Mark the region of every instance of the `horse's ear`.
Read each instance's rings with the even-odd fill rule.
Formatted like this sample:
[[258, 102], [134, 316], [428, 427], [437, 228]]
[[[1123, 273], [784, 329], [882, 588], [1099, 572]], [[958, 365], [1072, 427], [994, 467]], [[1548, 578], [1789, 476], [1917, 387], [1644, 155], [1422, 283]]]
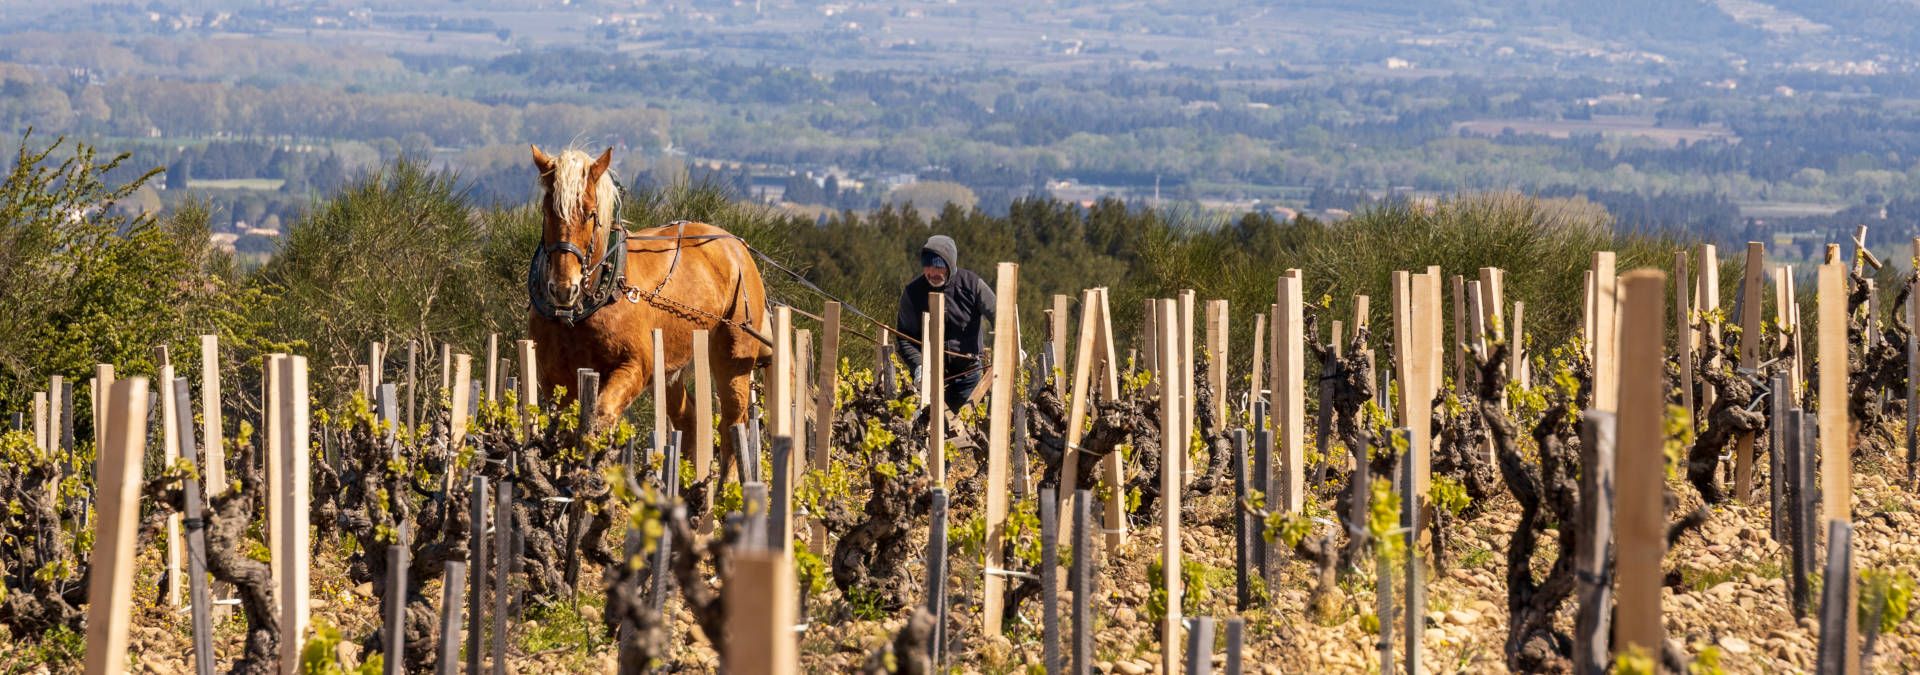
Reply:
[[612, 148], [608, 147], [603, 153], [595, 162], [591, 167], [589, 174], [589, 184], [596, 184], [600, 178], [610, 168]]
[[538, 171], [543, 177], [552, 173], [555, 163], [555, 159], [551, 156], [544, 152], [536, 145], [530, 144], [532, 159]]

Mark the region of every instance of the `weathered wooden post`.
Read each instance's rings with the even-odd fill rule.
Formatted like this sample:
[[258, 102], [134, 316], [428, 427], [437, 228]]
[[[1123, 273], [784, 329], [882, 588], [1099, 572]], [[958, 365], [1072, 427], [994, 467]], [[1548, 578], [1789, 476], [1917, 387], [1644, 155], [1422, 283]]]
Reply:
[[[1764, 334], [1762, 327], [1762, 291], [1764, 264], [1764, 244], [1750, 241], [1747, 245], [1741, 304], [1742, 308], [1740, 320], [1742, 329], [1740, 348], [1740, 368], [1750, 370], [1758, 367]], [[1752, 499], [1752, 473], [1754, 434], [1743, 434], [1737, 439], [1735, 457], [1735, 496], [1741, 502], [1750, 503]]]
[[[1615, 468], [1620, 493], [1616, 508], [1619, 541], [1616, 570], [1617, 652], [1637, 651], [1657, 658], [1666, 645], [1661, 606], [1661, 562], [1666, 551], [1666, 519], [1663, 490], [1667, 461], [1664, 452], [1664, 295], [1665, 273], [1655, 270], [1637, 270], [1621, 276], [1620, 359], [1610, 359], [1596, 369], [1596, 376], [1613, 368], [1619, 431]], [[1611, 304], [1608, 275], [1602, 273], [1599, 309], [1604, 316]], [[1597, 337], [1607, 339], [1609, 321], [1602, 320], [1596, 330]], [[1603, 344], [1598, 354], [1609, 353]]]
[[[265, 509], [267, 517], [262, 529], [267, 539], [270, 573], [276, 584], [276, 593], [279, 585], [285, 577], [282, 569], [288, 556], [283, 550], [285, 540], [281, 533], [286, 521], [284, 516], [287, 471], [283, 464], [285, 458], [282, 450], [285, 433], [286, 389], [281, 385], [283, 375], [281, 365], [288, 357], [284, 354], [274, 353], [263, 358], [262, 423], [258, 432], [266, 450], [264, 459], [267, 490]], [[286, 600], [276, 594], [276, 599], [284, 606]]]
[[1675, 350], [1680, 376], [1682, 403], [1687, 412], [1687, 422], [1689, 429], [1697, 433], [1697, 411], [1695, 399], [1694, 346], [1691, 335], [1693, 322], [1690, 313], [1692, 308], [1688, 254], [1684, 249], [1675, 252], [1674, 275]]
[[1467, 310], [1465, 299], [1465, 284], [1463, 275], [1452, 275], [1451, 280], [1452, 320], [1452, 339], [1447, 344], [1452, 355], [1453, 371], [1453, 381], [1456, 387], [1463, 390], [1467, 389], [1469, 373], [1466, 360], [1467, 346], [1471, 344], [1467, 335], [1469, 329], [1465, 317]]
[[[212, 675], [217, 660], [211, 644], [212, 635], [211, 600], [207, 575], [203, 487], [198, 472], [188, 474], [183, 483], [185, 537], [188, 551], [187, 568], [196, 675]], [[173, 428], [180, 441], [181, 456], [190, 465], [199, 466], [199, 458], [193, 433], [190, 386], [186, 378], [176, 378], [167, 383], [171, 389], [161, 394], [174, 402], [172, 414], [166, 415], [163, 423]]]
[[511, 578], [515, 566], [512, 536], [516, 526], [514, 514], [514, 480], [501, 480], [496, 487], [493, 546], [496, 556], [493, 595], [491, 648], [492, 668], [495, 675], [506, 675], [507, 646], [509, 639], [508, 624], [513, 594]]
[[671, 424], [667, 415], [667, 375], [665, 367], [665, 353], [666, 349], [663, 330], [655, 327], [651, 333], [651, 383], [653, 422], [650, 438], [653, 452], [658, 452], [664, 450]]
[[108, 427], [100, 434], [107, 441], [98, 457], [95, 545], [89, 555], [88, 596], [90, 600], [87, 610], [85, 674], [104, 675], [126, 672], [128, 637], [134, 600], [133, 584], [142, 464], [146, 446], [145, 421], [148, 416], [149, 383], [144, 377], [118, 381], [101, 390], [108, 394], [106, 402], [94, 401]]
[[484, 611], [487, 588], [489, 563], [487, 529], [489, 491], [487, 478], [476, 471], [472, 479], [470, 491], [470, 516], [468, 600], [471, 611], [467, 621], [466, 672], [475, 675], [482, 673], [482, 659], [486, 652], [484, 634]]
[[[1426, 477], [1420, 474], [1422, 467], [1410, 462], [1401, 462], [1401, 475], [1398, 482], [1402, 493], [1401, 523], [1406, 554], [1403, 576], [1406, 604], [1405, 617], [1405, 667], [1408, 675], [1416, 675], [1423, 671], [1421, 643], [1425, 631], [1426, 601], [1422, 566], [1418, 546], [1419, 537], [1422, 526], [1419, 516], [1425, 506], [1423, 493], [1417, 490]], [[1397, 432], [1409, 436], [1404, 429]]]
[[[647, 599], [650, 607], [655, 613], [663, 610], [670, 578], [669, 567], [673, 542], [670, 528], [663, 527], [651, 560], [649, 586]], [[679, 462], [680, 458], [679, 447], [682, 431], [676, 430], [671, 433], [663, 454], [661, 490], [668, 503], [678, 504], [680, 469]]]
[[[1187, 407], [1186, 389], [1191, 382], [1169, 377], [1162, 387], [1161, 407], [1162, 441], [1161, 486], [1162, 518], [1161, 537], [1165, 611], [1160, 628], [1162, 656], [1161, 671], [1172, 674], [1181, 665], [1182, 567], [1180, 528], [1180, 494], [1184, 485], [1179, 469], [1179, 459], [1186, 455], [1183, 439], [1178, 434], [1183, 407]], [[1174, 331], [1179, 324], [1176, 305], [1173, 301], [1162, 301], [1160, 311], [1162, 361], [1169, 373], [1181, 373], [1179, 340]], [[1283, 302], [1290, 298], [1297, 301], [1298, 290], [1289, 295], [1287, 277], [1282, 277], [1281, 288]], [[1289, 380], [1296, 389], [1299, 380]], [[1291, 468], [1297, 476], [1297, 462]], [[1289, 496], [1297, 498], [1297, 491]]]
[[996, 272], [993, 352], [1000, 365], [991, 369], [985, 516], [985, 578], [983, 582], [983, 635], [1000, 636], [1006, 591], [1005, 564], [1004, 559], [1007, 510], [1008, 460], [1012, 433], [1011, 422], [1017, 354], [1020, 349], [1014, 320], [1018, 311], [1018, 263], [998, 263]]
[[[800, 483], [811, 456], [809, 449], [811, 437], [808, 426], [810, 414], [816, 401], [813, 397], [811, 369], [812, 334], [810, 330], [796, 329], [793, 336], [794, 356], [789, 373], [791, 384], [790, 440], [792, 456], [789, 466], [791, 483], [797, 487]], [[800, 529], [796, 527], [791, 533], [796, 537]]]
[[1213, 637], [1213, 621], [1211, 617], [1196, 617], [1187, 637], [1188, 641], [1185, 673], [1189, 675], [1209, 675], [1211, 671], [1211, 664]]
[[282, 519], [274, 534], [280, 542], [280, 552], [288, 557], [281, 567], [276, 596], [280, 602], [281, 662], [282, 672], [297, 672], [310, 616], [310, 533], [309, 529], [310, 499], [310, 402], [307, 358], [303, 356], [290, 356], [279, 361], [279, 383], [283, 390], [278, 402], [281, 406], [279, 435], [280, 465], [285, 472], [283, 493], [274, 498], [281, 504]]
[[[1057, 391], [1066, 392], [1071, 385], [1070, 373], [1065, 370], [1067, 359], [1067, 323], [1069, 319], [1069, 307], [1070, 297], [1064, 294], [1054, 294], [1051, 298], [1051, 317], [1048, 327], [1048, 336], [1050, 343], [1048, 350], [1052, 362], [1059, 370], [1046, 373], [1047, 378], [1053, 382]], [[1083, 313], [1086, 308], [1083, 301]]]
[[1497, 339], [1504, 339], [1509, 333], [1503, 314], [1505, 303], [1504, 285], [1505, 273], [1503, 269], [1495, 267], [1484, 267], [1479, 269], [1479, 298], [1481, 302], [1481, 317], [1484, 327]]
[[1851, 542], [1853, 529], [1849, 522], [1841, 519], [1828, 520], [1828, 553], [1823, 582], [1820, 623], [1821, 631], [1818, 653], [1818, 672], [1845, 675], [1860, 673], [1859, 650], [1856, 643], [1858, 616], [1854, 587], [1856, 582], [1852, 562]]
[[43, 391], [35, 391], [33, 399], [32, 426], [35, 448], [43, 452], [47, 451], [52, 446], [48, 441], [50, 434], [48, 415], [49, 409], [49, 403], [47, 393]]
[[1576, 675], [1603, 675], [1607, 671], [1612, 598], [1609, 560], [1613, 549], [1613, 522], [1616, 415], [1605, 411], [1586, 411], [1582, 420], [1581, 466], [1588, 468], [1580, 477], [1581, 537], [1582, 545], [1575, 563], [1578, 571], [1578, 605], [1575, 619], [1574, 668]]
[[370, 400], [378, 390], [383, 380], [384, 363], [386, 352], [386, 345], [380, 341], [369, 342], [367, 369], [368, 367], [368, 386], [365, 392]]
[[1244, 620], [1236, 617], [1228, 619], [1225, 625], [1225, 658], [1224, 671], [1225, 675], [1241, 675], [1243, 668], [1242, 660]]
[[414, 430], [418, 428], [417, 408], [418, 394], [418, 342], [410, 339], [407, 344], [407, 353], [405, 419], [409, 430]]
[[1039, 572], [1042, 597], [1042, 626], [1043, 666], [1047, 675], [1056, 675], [1061, 672], [1059, 587], [1058, 570], [1058, 526], [1057, 506], [1054, 487], [1044, 487], [1040, 489], [1037, 508], [1040, 525], [1041, 562]]
[[[383, 675], [402, 675], [406, 674], [404, 653], [405, 645], [406, 606], [408, 601], [407, 585], [409, 560], [407, 524], [403, 521], [398, 527], [397, 543], [386, 546], [388, 576], [382, 614], [383, 620]], [[292, 670], [283, 670], [282, 672], [299, 672]]]
[[1231, 433], [1233, 447], [1235, 500], [1234, 504], [1236, 581], [1235, 588], [1235, 609], [1240, 612], [1247, 612], [1252, 605], [1251, 577], [1254, 572], [1256, 539], [1260, 536], [1261, 527], [1256, 516], [1247, 506], [1253, 484], [1252, 465], [1250, 461], [1247, 430], [1235, 429]]
[[460, 673], [459, 660], [464, 609], [463, 605], [467, 562], [455, 560], [445, 562], [441, 603], [440, 638], [436, 670], [436, 675], [456, 675]]
[[1815, 443], [1813, 425], [1806, 424], [1807, 415], [1804, 410], [1792, 409], [1784, 420], [1786, 443], [1783, 458], [1786, 502], [1784, 551], [1789, 574], [1785, 578], [1789, 603], [1796, 619], [1805, 619], [1810, 601], [1808, 577], [1813, 571], [1812, 558], [1814, 543], [1813, 523], [1812, 466], [1808, 452]]
[[1073, 591], [1071, 672], [1077, 675], [1085, 675], [1091, 672], [1093, 655], [1092, 642], [1092, 626], [1094, 618], [1090, 608], [1093, 585], [1091, 577], [1093, 510], [1091, 491], [1082, 489], [1074, 500], [1069, 503], [1074, 504], [1072, 557], [1069, 579]]
[[1788, 447], [1787, 420], [1791, 404], [1788, 396], [1790, 376], [1786, 373], [1776, 373], [1770, 382], [1771, 390], [1768, 402], [1770, 410], [1770, 420], [1768, 457], [1770, 465], [1769, 475], [1770, 535], [1774, 541], [1785, 545], [1786, 507], [1785, 497], [1787, 484], [1785, 455]]
[[[1920, 489], [1920, 340], [1910, 339], [1906, 341], [1907, 375], [1906, 436], [1907, 458], [1907, 483], [1910, 489]], [[1910, 327], [1920, 326], [1920, 299], [1920, 277], [1909, 284], [1908, 323]], [[1920, 266], [1920, 236], [1913, 239], [1914, 260]], [[1796, 355], [1796, 376], [1798, 371]]]
[[929, 539], [925, 568], [927, 572], [927, 610], [936, 620], [929, 650], [930, 659], [938, 670], [945, 648], [948, 562], [948, 498], [945, 488], [936, 485], [931, 491]]

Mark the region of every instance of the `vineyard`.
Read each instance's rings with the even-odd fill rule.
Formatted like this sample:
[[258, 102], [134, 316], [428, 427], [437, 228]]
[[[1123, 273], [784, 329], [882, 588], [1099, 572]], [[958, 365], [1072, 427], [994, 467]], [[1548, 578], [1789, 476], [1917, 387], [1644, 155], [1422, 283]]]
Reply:
[[[739, 672], [1899, 672], [1920, 669], [1920, 630], [1909, 618], [1920, 560], [1915, 437], [1920, 358], [1912, 274], [1890, 289], [1861, 232], [1849, 261], [1832, 245], [1808, 295], [1754, 243], [1729, 267], [1711, 245], [1669, 252], [1673, 265], [1617, 271], [1614, 251], [1590, 252], [1576, 338], [1550, 345], [1528, 333], [1528, 299], [1508, 296], [1505, 269], [1434, 266], [1391, 272], [1385, 297], [1359, 296], [1298, 270], [1271, 270], [1269, 299], [1249, 308], [1187, 292], [1141, 302], [1136, 325], [1119, 325], [1106, 287], [1020, 310], [1020, 265], [1003, 261], [988, 274], [998, 299], [989, 370], [971, 404], [949, 412], [935, 389], [902, 365], [888, 336], [850, 306], [814, 299], [772, 309], [772, 359], [756, 372], [748, 421], [719, 428], [706, 349], [669, 371], [658, 331], [647, 394], [614, 426], [592, 419], [605, 373], [582, 369], [569, 386], [541, 390], [536, 343], [497, 334], [476, 345], [414, 341], [360, 345], [351, 363], [311, 363], [298, 349], [242, 360], [215, 335], [153, 347], [151, 373], [112, 363], [50, 377], [0, 437], [10, 470], [0, 476], [1, 668], [8, 672]], [[672, 428], [664, 401], [690, 398], [695, 428]]]

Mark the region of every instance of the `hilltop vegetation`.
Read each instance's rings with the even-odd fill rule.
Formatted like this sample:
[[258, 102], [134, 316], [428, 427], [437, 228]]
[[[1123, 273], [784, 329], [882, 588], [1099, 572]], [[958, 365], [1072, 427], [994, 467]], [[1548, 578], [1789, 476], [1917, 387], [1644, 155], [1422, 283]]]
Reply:
[[[50, 374], [84, 372], [95, 363], [153, 364], [151, 346], [215, 332], [250, 365], [253, 354], [295, 346], [316, 359], [315, 380], [342, 384], [367, 341], [446, 341], [474, 350], [488, 333], [519, 334], [525, 329], [525, 266], [539, 239], [539, 220], [531, 207], [496, 208], [475, 204], [453, 178], [405, 161], [382, 167], [321, 200], [289, 225], [283, 246], [266, 266], [246, 272], [206, 243], [206, 209], [189, 207], [163, 217], [129, 214], [114, 204], [152, 175], [122, 183], [109, 180], [129, 159], [103, 160], [87, 145], [29, 139], [0, 193], [1, 236], [9, 255], [0, 295], [18, 309], [0, 322], [0, 401], [21, 406]], [[1584, 200], [1540, 199], [1508, 194], [1468, 195], [1427, 208], [1396, 204], [1363, 210], [1349, 221], [1281, 220], [1257, 212], [1219, 222], [1105, 199], [1087, 208], [1043, 198], [1016, 200], [1004, 217], [951, 205], [935, 214], [885, 205], [865, 215], [842, 212], [820, 223], [731, 198], [723, 188], [682, 183], [628, 196], [621, 216], [633, 223], [661, 223], [681, 218], [709, 221], [735, 232], [818, 285], [878, 319], [890, 320], [901, 286], [913, 277], [916, 251], [930, 234], [949, 233], [958, 241], [962, 266], [984, 271], [1000, 260], [1022, 263], [1023, 334], [1031, 347], [1043, 340], [1042, 310], [1052, 295], [1110, 286], [1116, 325], [1136, 325], [1142, 300], [1188, 289], [1233, 303], [1235, 345], [1251, 341], [1252, 316], [1273, 300], [1273, 275], [1292, 266], [1305, 270], [1310, 299], [1327, 293], [1337, 315], [1349, 315], [1350, 292], [1370, 293], [1376, 325], [1388, 320], [1388, 272], [1439, 264], [1449, 274], [1472, 274], [1485, 265], [1508, 269], [1508, 297], [1528, 302], [1528, 331], [1554, 343], [1570, 333], [1577, 320], [1580, 274], [1594, 249], [1620, 250], [1622, 266], [1661, 265], [1673, 241], [1612, 232], [1606, 211]], [[823, 300], [777, 270], [764, 269], [775, 298], [815, 311]], [[1243, 347], [1232, 354], [1239, 369], [1251, 356]], [[74, 159], [62, 164], [55, 150], [72, 151]]]

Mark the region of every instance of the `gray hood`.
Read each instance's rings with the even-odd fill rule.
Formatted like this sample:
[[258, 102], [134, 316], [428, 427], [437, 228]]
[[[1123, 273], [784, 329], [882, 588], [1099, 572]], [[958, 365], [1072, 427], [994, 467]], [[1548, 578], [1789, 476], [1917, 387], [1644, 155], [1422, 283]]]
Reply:
[[957, 254], [957, 246], [951, 237], [944, 235], [932, 235], [923, 247], [922, 252], [932, 252], [945, 260], [949, 269], [949, 274], [959, 269]]

